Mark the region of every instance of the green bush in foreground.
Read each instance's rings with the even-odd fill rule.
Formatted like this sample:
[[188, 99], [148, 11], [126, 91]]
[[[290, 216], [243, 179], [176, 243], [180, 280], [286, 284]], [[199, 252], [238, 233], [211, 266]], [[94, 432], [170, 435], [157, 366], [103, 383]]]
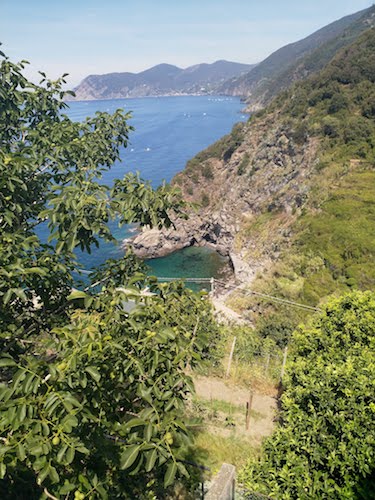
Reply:
[[291, 342], [292, 350], [288, 365], [284, 392], [282, 397], [281, 424], [276, 431], [265, 443], [263, 456], [260, 461], [249, 463], [242, 472], [242, 479], [248, 489], [279, 499], [315, 498], [337, 499], [374, 498], [375, 492], [375, 294], [370, 292], [355, 292], [331, 301], [326, 307], [322, 315], [309, 326], [301, 327], [294, 335]]
[[[145, 275], [144, 265], [130, 252], [117, 261], [109, 260], [88, 276], [84, 286], [74, 281], [81, 269], [75, 250], [89, 253], [103, 241], [115, 241], [108, 222], [115, 220], [122, 224], [131, 222], [158, 227], [171, 224], [168, 212], [181, 210], [183, 204], [177, 191], [164, 185], [155, 190], [136, 176], [129, 174], [109, 188], [98, 180], [119, 158], [120, 147], [126, 146], [130, 129], [127, 123], [129, 115], [118, 109], [113, 115], [99, 113], [81, 123], [74, 122], [62, 112], [66, 106], [62, 89], [63, 80], [49, 81], [44, 78], [39, 86], [29, 82], [23, 75], [24, 63], [13, 64], [0, 52], [0, 306], [0, 499], [73, 498], [153, 498], [163, 496], [178, 475], [189, 475], [181, 461], [187, 433], [182, 417], [185, 399], [193, 386], [185, 368], [194, 366], [207, 351], [207, 333], [215, 330], [209, 304], [199, 295], [187, 290], [180, 284], [160, 285]], [[47, 241], [41, 239], [36, 227], [43, 222], [49, 230]]]

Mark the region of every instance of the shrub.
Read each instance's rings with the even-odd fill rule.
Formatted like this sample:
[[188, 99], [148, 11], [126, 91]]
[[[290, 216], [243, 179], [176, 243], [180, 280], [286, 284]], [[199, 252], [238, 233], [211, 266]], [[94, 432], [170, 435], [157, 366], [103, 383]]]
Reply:
[[287, 374], [282, 402], [281, 416], [282, 424], [264, 445], [264, 455], [259, 462], [250, 462], [242, 473], [242, 478], [250, 489], [279, 499], [304, 498], [338, 499], [347, 498], [375, 498], [375, 360], [374, 356], [375, 342], [375, 294], [370, 292], [355, 292], [331, 301], [320, 316], [309, 326], [301, 327], [293, 336], [291, 344], [292, 353], [287, 365]]

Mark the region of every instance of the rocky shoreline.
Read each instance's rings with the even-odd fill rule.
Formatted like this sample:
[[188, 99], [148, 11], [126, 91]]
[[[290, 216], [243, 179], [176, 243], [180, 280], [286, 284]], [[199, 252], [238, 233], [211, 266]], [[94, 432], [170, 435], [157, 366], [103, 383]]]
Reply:
[[228, 258], [228, 263], [231, 270], [236, 281], [249, 283], [254, 279], [258, 266], [252, 266], [244, 260], [242, 254], [234, 252], [233, 247], [235, 228], [225, 228], [222, 221], [216, 220], [207, 221], [203, 219], [199, 217], [191, 217], [188, 221], [180, 220], [176, 223], [176, 228], [162, 229], [153, 229], [145, 228], [132, 238], [123, 241], [123, 248], [131, 247], [135, 254], [142, 259], [150, 259], [162, 257], [191, 246], [207, 247], [223, 256]]
[[175, 251], [192, 246], [205, 246], [213, 249], [223, 256], [229, 256], [231, 246], [233, 239], [233, 235], [221, 225], [217, 222], [210, 222], [202, 220], [198, 217], [187, 221], [177, 221], [176, 228], [162, 229], [153, 229], [145, 228], [131, 240], [126, 243], [132, 247], [135, 254], [142, 258], [156, 258], [165, 256]]

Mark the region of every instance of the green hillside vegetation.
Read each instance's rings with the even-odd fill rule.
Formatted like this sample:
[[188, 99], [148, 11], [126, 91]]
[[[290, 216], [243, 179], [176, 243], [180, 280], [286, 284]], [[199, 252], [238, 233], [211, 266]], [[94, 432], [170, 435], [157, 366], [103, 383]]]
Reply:
[[[371, 289], [375, 284], [375, 143], [375, 29], [371, 28], [360, 36], [354, 44], [345, 48], [320, 72], [279, 95], [269, 107], [251, 116], [247, 124], [237, 124], [230, 133], [189, 161], [184, 171], [174, 179], [184, 190], [187, 196], [203, 205], [207, 217], [221, 208], [208, 195], [217, 175], [224, 175], [229, 188], [250, 192], [258, 174], [258, 193], [262, 193], [262, 182], [268, 182], [264, 189], [270, 190], [274, 181], [266, 179], [267, 163], [260, 167], [257, 156], [251, 159], [252, 149], [261, 139], [265, 129], [272, 126], [283, 131], [296, 146], [303, 148], [306, 143], [317, 144], [309, 176], [304, 177], [305, 197], [293, 206], [292, 213], [284, 212], [282, 197], [289, 187], [274, 193], [264, 206], [259, 204], [249, 220], [243, 222], [234, 244], [237, 252], [251, 243], [251, 258], [260, 258], [276, 242], [279, 248], [277, 258], [261, 272], [252, 285], [252, 289], [315, 306], [332, 294], [338, 294], [354, 288]], [[269, 336], [278, 336], [282, 324], [287, 338], [297, 323], [306, 318], [308, 312], [286, 308], [267, 301], [235, 294], [229, 300], [229, 305], [248, 316], [258, 325], [257, 330], [267, 331]], [[289, 236], [279, 243], [278, 234], [285, 231]], [[294, 171], [303, 170], [304, 164], [296, 164]], [[249, 142], [248, 136], [253, 129], [256, 137]], [[284, 172], [280, 169], [273, 175], [282, 176]], [[231, 159], [237, 155], [238, 160], [232, 166]], [[266, 155], [267, 144], [259, 153]]]
[[[372, 289], [375, 285], [375, 110], [373, 106], [375, 99], [375, 29], [371, 29], [349, 48], [344, 49], [321, 73], [296, 86], [289, 91], [280, 95], [266, 112], [280, 111], [280, 119], [287, 123], [300, 142], [313, 137], [320, 141], [315, 178], [311, 186], [309, 196], [292, 227], [292, 236], [289, 246], [283, 250], [279, 259], [269, 270], [258, 277], [254, 284], [256, 290], [270, 292], [311, 305], [316, 305], [328, 295], [342, 292], [351, 288]], [[266, 239], [272, 237], [267, 227], [277, 224], [278, 213], [265, 212], [252, 221], [247, 236], [265, 234]], [[304, 317], [304, 313], [296, 314], [270, 304], [266, 305], [258, 303], [273, 319], [275, 314], [294, 318], [293, 322]], [[257, 301], [251, 300], [241, 307], [255, 307]], [[254, 117], [254, 127], [258, 118]]]
[[332, 38], [321, 39], [317, 47], [312, 44], [310, 48], [298, 56], [296, 60], [288, 60], [287, 63], [279, 61], [279, 66], [275, 68], [269, 78], [262, 79], [257, 85], [248, 101], [250, 103], [260, 98], [262, 103], [265, 105], [271, 101], [279, 92], [288, 88], [295, 82], [300, 80], [304, 80], [310, 75], [319, 71], [343, 48], [353, 43], [358, 37], [362, 33], [375, 23], [375, 6], [350, 17], [350, 23], [348, 24], [349, 18], [344, 18], [341, 25], [337, 25], [336, 30], [331, 32]]
[[[207, 160], [215, 159], [222, 159], [227, 162], [243, 140], [243, 123], [238, 123], [233, 126], [231, 133], [226, 135], [188, 161], [183, 174], [188, 176], [194, 184], [198, 184], [199, 176], [202, 176], [207, 179], [213, 178], [213, 173]], [[178, 185], [181, 181], [181, 177], [178, 173], [174, 179], [174, 180]]]

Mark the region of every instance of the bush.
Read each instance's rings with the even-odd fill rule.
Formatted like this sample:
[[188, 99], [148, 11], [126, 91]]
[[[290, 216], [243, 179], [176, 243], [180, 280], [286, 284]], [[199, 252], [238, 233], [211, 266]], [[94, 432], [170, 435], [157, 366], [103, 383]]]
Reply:
[[214, 178], [213, 171], [211, 165], [206, 163], [207, 164], [204, 164], [201, 171], [202, 175], [205, 179], [210, 180]]
[[249, 164], [249, 154], [247, 153], [245, 153], [238, 167], [237, 171], [237, 175], [241, 176], [242, 175], [243, 175], [247, 168]]
[[375, 498], [375, 360], [374, 356], [375, 342], [375, 294], [370, 292], [355, 292], [331, 301], [320, 316], [309, 326], [301, 327], [293, 336], [291, 344], [292, 351], [287, 366], [287, 374], [282, 402], [281, 416], [282, 424], [264, 445], [264, 455], [259, 462], [250, 462], [242, 473], [242, 478], [250, 489], [280, 499], [303, 498], [338, 499], [347, 498]]
[[209, 196], [205, 193], [203, 193], [201, 199], [201, 204], [203, 207], [207, 207], [210, 203], [210, 201]]

